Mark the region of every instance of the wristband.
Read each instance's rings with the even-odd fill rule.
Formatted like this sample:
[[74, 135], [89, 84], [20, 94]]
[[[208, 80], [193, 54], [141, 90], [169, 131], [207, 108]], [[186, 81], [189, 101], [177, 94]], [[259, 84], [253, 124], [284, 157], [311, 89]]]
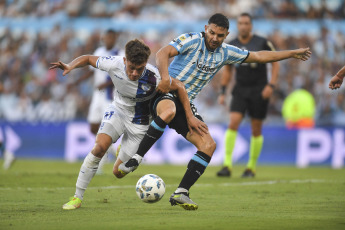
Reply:
[[226, 86], [221, 86], [220, 93], [222, 95], [224, 95], [226, 92]]
[[275, 89], [275, 85], [271, 83], [269, 83], [268, 86], [269, 86], [273, 89]]

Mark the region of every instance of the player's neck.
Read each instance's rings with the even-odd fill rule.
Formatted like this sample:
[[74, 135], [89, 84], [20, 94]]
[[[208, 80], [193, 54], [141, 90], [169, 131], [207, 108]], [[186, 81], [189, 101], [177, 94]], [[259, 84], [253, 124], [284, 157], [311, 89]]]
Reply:
[[245, 44], [249, 43], [253, 36], [253, 34], [251, 33], [247, 36], [238, 36], [239, 41], [243, 44]]

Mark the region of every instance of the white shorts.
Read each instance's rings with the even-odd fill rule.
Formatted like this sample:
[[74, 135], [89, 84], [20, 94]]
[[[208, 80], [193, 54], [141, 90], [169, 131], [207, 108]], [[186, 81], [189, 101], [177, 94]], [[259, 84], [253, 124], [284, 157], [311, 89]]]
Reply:
[[94, 124], [98, 124], [101, 123], [103, 116], [104, 112], [111, 103], [111, 101], [106, 99], [105, 92], [101, 91], [95, 91], [93, 94], [91, 102], [89, 109], [88, 115], [87, 119], [88, 123]]
[[114, 144], [120, 137], [123, 133], [121, 144], [121, 148], [118, 156], [121, 161], [124, 162], [128, 161], [137, 151], [139, 145], [147, 131], [150, 125], [145, 125], [133, 124], [129, 118], [117, 107], [111, 104], [104, 113], [103, 119], [99, 129], [98, 133], [104, 133], [108, 135], [112, 138]]

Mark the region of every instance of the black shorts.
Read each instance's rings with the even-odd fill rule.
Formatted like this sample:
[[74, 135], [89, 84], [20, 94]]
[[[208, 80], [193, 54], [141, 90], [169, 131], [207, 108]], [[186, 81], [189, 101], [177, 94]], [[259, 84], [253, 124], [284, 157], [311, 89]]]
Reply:
[[[178, 97], [171, 93], [167, 93], [169, 94], [160, 94], [153, 98], [151, 102], [152, 114], [154, 118], [157, 116], [156, 108], [158, 103], [163, 100], [167, 99], [173, 101], [175, 104], [176, 110], [176, 114], [172, 121], [168, 124], [169, 128], [173, 129], [179, 134], [186, 138], [186, 136], [189, 131], [189, 130], [185, 113], [183, 106]], [[191, 109], [195, 117], [202, 121], [203, 121], [202, 117], [198, 114], [197, 110], [194, 104], [190, 103]]]
[[263, 87], [257, 87], [243, 88], [235, 87], [232, 93], [233, 96], [230, 105], [230, 112], [238, 112], [243, 114], [244, 116], [247, 111], [251, 118], [262, 120], [266, 119], [268, 108], [269, 100], [267, 99], [263, 99], [261, 94], [263, 89]]

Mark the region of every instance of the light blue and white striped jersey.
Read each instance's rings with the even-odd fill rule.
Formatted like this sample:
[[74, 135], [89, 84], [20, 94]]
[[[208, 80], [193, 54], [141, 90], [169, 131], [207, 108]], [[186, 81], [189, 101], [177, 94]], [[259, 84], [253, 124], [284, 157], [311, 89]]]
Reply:
[[205, 43], [204, 33], [187, 33], [181, 35], [169, 43], [169, 45], [174, 46], [179, 53], [179, 55], [175, 56], [169, 67], [169, 75], [183, 82], [186, 88], [190, 102], [193, 101], [195, 98], [203, 88], [223, 66], [229, 64], [241, 63], [249, 56], [249, 51], [224, 43], [219, 47], [213, 51], [207, 50]]

